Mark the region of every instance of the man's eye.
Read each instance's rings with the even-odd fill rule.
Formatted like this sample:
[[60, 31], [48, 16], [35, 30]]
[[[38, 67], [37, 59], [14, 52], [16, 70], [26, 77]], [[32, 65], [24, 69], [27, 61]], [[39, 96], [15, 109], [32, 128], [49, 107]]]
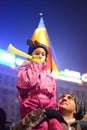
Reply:
[[73, 97], [69, 97], [70, 100], [74, 100], [74, 98]]

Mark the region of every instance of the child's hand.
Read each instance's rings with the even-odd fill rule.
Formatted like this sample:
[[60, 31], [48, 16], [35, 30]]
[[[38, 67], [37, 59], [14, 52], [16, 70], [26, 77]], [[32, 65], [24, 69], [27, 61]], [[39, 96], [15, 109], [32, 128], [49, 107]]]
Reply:
[[34, 55], [32, 56], [32, 60], [33, 60], [37, 62], [41, 62], [41, 60], [37, 57]]
[[23, 66], [27, 65], [31, 62], [28, 60], [27, 60], [23, 63]]

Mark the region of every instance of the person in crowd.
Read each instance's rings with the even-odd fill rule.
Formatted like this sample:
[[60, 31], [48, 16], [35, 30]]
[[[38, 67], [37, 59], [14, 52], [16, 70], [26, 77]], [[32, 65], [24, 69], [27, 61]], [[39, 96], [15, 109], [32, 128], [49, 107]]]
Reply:
[[[63, 94], [62, 94], [58, 101], [58, 108], [57, 110], [50, 108], [42, 109], [40, 108], [34, 111], [30, 114], [28, 114], [22, 119], [18, 122], [16, 123], [15, 127], [16, 128], [12, 130], [18, 130], [18, 127], [19, 129], [21, 125], [21, 129], [19, 130], [24, 130], [25, 127], [26, 129], [27, 130], [27, 128], [30, 128], [30, 130], [35, 127], [40, 125], [45, 119], [49, 124], [49, 120], [52, 119], [54, 119], [55, 118], [58, 122], [59, 123], [59, 121], [62, 126], [63, 130], [86, 130], [87, 128], [87, 120], [84, 121], [84, 116], [86, 120], [87, 119], [86, 115], [87, 116], [84, 103], [80, 100], [79, 100], [77, 96], [71, 93], [65, 93]], [[50, 128], [50, 125], [49, 125], [48, 130], [57, 130], [52, 127], [56, 124], [53, 123], [55, 122], [51, 122], [51, 126], [52, 128]], [[58, 128], [59, 126], [59, 125], [58, 123]]]
[[6, 128], [5, 129], [6, 117], [6, 113], [4, 109], [2, 108], [0, 108], [0, 130], [5, 130]]
[[[48, 51], [45, 45], [41, 43], [37, 42], [39, 41], [34, 41], [28, 40], [27, 42], [29, 46], [28, 54], [34, 57], [34, 59], [30, 60], [27, 60], [22, 66], [18, 68], [18, 72], [16, 85], [18, 90], [19, 96], [21, 100], [20, 107], [20, 112], [21, 118], [23, 118], [27, 115], [26, 114], [30, 113], [35, 110], [39, 108], [43, 109], [48, 108], [52, 108], [56, 109], [56, 84], [55, 80], [47, 70], [47, 61]], [[53, 126], [57, 129], [55, 130], [62, 130], [61, 124], [55, 119], [51, 119], [49, 120], [49, 124], [51, 127], [51, 122], [54, 122], [55, 125]], [[34, 129], [43, 130], [48, 130], [48, 122], [46, 121], [44, 121], [37, 127]], [[35, 60], [35, 56], [38, 60], [39, 58], [39, 62], [38, 62]], [[60, 126], [57, 128], [58, 124]], [[52, 126], [50, 129], [51, 130]]]

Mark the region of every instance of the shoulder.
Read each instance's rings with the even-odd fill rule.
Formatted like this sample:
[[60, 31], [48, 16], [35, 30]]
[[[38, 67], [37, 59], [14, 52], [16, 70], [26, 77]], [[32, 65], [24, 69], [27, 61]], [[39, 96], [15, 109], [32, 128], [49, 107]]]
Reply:
[[81, 130], [87, 130], [87, 122], [85, 121], [80, 121], [79, 123], [81, 127]]

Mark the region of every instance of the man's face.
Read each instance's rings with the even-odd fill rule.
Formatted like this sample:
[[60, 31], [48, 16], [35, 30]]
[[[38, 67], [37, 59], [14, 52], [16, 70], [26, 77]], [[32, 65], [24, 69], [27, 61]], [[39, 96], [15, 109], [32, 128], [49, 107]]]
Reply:
[[76, 105], [74, 99], [74, 97], [72, 95], [68, 94], [63, 94], [60, 98], [58, 102], [58, 107], [59, 111], [66, 112], [70, 112], [74, 114], [76, 113]]

